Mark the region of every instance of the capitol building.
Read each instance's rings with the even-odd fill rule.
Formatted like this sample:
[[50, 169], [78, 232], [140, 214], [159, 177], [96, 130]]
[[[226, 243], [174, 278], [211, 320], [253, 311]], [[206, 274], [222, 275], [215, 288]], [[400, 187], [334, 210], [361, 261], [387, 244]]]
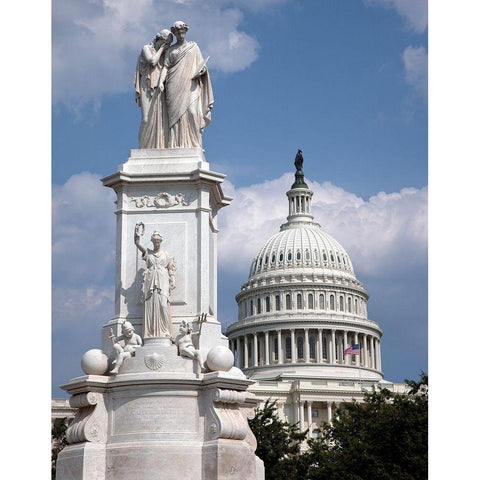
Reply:
[[[382, 371], [381, 352], [382, 331], [378, 323], [368, 317], [367, 303], [369, 296], [363, 285], [356, 277], [351, 259], [340, 243], [321, 228], [312, 215], [312, 199], [313, 193], [305, 182], [302, 167], [298, 165], [294, 183], [286, 195], [288, 199], [288, 211], [287, 222], [280, 226], [280, 231], [269, 238], [261, 248], [253, 260], [248, 278], [237, 295], [238, 320], [227, 328], [227, 335], [238, 367], [256, 383], [249, 389], [263, 400], [276, 400], [280, 417], [292, 423], [298, 423], [301, 430], [309, 429], [309, 437], [314, 437], [316, 428], [331, 420], [336, 408], [346, 401], [362, 401], [364, 392], [377, 386], [404, 393], [405, 385], [385, 381]], [[344, 354], [344, 350], [353, 345], [360, 346], [360, 355]]]

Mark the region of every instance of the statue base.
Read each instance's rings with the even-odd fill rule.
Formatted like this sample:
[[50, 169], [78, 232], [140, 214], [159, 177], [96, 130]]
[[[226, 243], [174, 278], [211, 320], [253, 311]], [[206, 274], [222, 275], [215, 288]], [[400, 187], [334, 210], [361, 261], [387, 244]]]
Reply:
[[126, 359], [117, 376], [86, 376], [75, 378], [62, 387], [71, 394], [70, 404], [80, 409], [67, 431], [68, 446], [63, 449], [57, 460], [57, 480], [179, 480], [219, 480], [264, 480], [263, 462], [255, 455], [256, 441], [248, 425], [247, 417], [253, 415], [253, 410], [259, 402], [246, 388], [253, 383], [234, 367], [228, 372], [193, 373], [194, 361], [178, 357], [175, 346], [149, 341], [147, 345], [138, 349], [134, 357]]

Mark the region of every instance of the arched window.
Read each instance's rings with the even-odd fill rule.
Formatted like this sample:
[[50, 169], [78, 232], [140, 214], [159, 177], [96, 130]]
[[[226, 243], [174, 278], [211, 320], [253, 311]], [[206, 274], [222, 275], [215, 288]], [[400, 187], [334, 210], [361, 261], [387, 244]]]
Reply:
[[291, 338], [289, 335], [287, 338], [286, 336], [285, 347], [286, 358], [291, 360], [292, 356], [291, 342]]
[[277, 295], [275, 297], [275, 308], [278, 312], [280, 309], [280, 297], [281, 296]]
[[297, 359], [301, 359], [300, 358], [304, 359], [304, 340], [302, 336], [298, 336], [297, 339]]
[[273, 253], [271, 259], [271, 263], [274, 263], [275, 261], [275, 257], [276, 259], [275, 253]]
[[319, 299], [319, 307], [322, 311], [323, 310], [325, 309], [325, 299], [324, 294], [320, 294]]
[[332, 253], [330, 251], [330, 258], [332, 262], [334, 262], [334, 258]]
[[358, 300], [359, 299], [355, 298], [354, 303], [354, 313], [357, 314], [358, 314]]
[[344, 298], [345, 297], [341, 296], [339, 298], [339, 307], [340, 311], [344, 311]]
[[266, 306], [266, 312], [270, 312], [270, 298], [268, 295], [265, 300]]
[[327, 259], [327, 256], [324, 250], [323, 253], [323, 259], [326, 263]]
[[348, 297], [347, 304], [347, 308], [349, 313], [353, 312], [352, 311], [352, 301], [351, 297]]
[[269, 257], [270, 256], [266, 255], [265, 260], [265, 266], [268, 266], [268, 263]]
[[329, 305], [330, 310], [335, 310], [335, 300], [334, 295], [330, 295], [330, 307]]
[[261, 312], [261, 300], [259, 297], [257, 300], [257, 314], [260, 314]]
[[253, 300], [251, 300], [250, 303], [250, 316], [253, 315]]
[[302, 296], [299, 292], [299, 294], [297, 294], [297, 309], [301, 309], [303, 308], [302, 303]]
[[310, 359], [315, 359], [316, 357], [316, 353], [315, 348], [316, 350], [316, 344], [315, 337], [312, 335], [309, 336], [309, 341]]
[[279, 261], [280, 263], [283, 262], [284, 258], [284, 256], [283, 252], [284, 251], [280, 252], [279, 257]]
[[310, 293], [308, 295], [308, 307], [309, 309], [313, 309], [314, 308], [313, 295], [314, 294]]
[[291, 298], [290, 294], [287, 294], [285, 299], [286, 301], [286, 308], [287, 310], [291, 310], [292, 309]]

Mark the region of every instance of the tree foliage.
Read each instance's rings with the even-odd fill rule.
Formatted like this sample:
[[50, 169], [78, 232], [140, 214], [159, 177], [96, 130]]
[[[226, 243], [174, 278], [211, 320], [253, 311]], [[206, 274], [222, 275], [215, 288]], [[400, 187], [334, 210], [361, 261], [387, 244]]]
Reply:
[[55, 480], [56, 476], [56, 466], [58, 455], [63, 448], [67, 445], [66, 436], [66, 431], [68, 427], [68, 419], [57, 419], [53, 424], [51, 434], [52, 443], [51, 460], [51, 476], [52, 480]]
[[321, 430], [319, 438], [309, 440], [302, 454], [297, 441], [294, 451], [282, 450], [282, 445], [289, 445], [289, 436], [286, 432], [295, 432], [295, 427], [288, 431], [285, 422], [279, 422], [274, 403], [266, 402], [267, 411], [258, 410], [257, 415], [252, 422], [256, 426], [254, 431], [258, 442], [257, 455], [265, 461], [266, 479], [344, 480], [425, 480], [428, 476], [428, 376], [422, 371], [419, 382], [405, 380], [410, 389], [409, 394], [396, 394], [386, 389], [374, 390], [370, 393], [365, 393], [363, 402], [344, 402], [330, 424], [325, 424]]
[[280, 419], [278, 415], [275, 402], [267, 400], [263, 408], [257, 409], [255, 417], [249, 421], [250, 426], [257, 440], [257, 447], [256, 454], [263, 460], [265, 468], [265, 480], [295, 480], [303, 477], [306, 472], [305, 467], [301, 461], [300, 445], [306, 440], [307, 432], [299, 432], [296, 425], [292, 425], [287, 422]]

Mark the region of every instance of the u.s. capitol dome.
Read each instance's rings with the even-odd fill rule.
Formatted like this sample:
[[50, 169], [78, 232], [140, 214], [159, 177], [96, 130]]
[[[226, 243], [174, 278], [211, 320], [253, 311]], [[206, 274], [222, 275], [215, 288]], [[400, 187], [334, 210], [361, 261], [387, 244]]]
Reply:
[[[299, 429], [309, 428], [311, 436], [319, 424], [332, 420], [332, 411], [344, 401], [362, 399], [364, 390], [378, 384], [397, 391], [403, 390], [403, 385], [383, 381], [380, 346], [382, 331], [378, 324], [368, 317], [367, 308], [368, 294], [363, 285], [356, 277], [352, 261], [343, 246], [315, 222], [312, 213], [312, 192], [305, 182], [301, 163], [295, 175], [295, 182], [287, 193], [288, 203], [287, 222], [280, 227], [280, 231], [270, 237], [260, 249], [252, 261], [249, 276], [236, 297], [238, 305], [238, 321], [228, 327], [227, 333], [237, 366], [248, 376], [258, 382], [250, 389], [263, 399], [276, 399], [280, 414], [292, 423], [300, 422]], [[350, 347], [359, 354], [346, 353]]]

